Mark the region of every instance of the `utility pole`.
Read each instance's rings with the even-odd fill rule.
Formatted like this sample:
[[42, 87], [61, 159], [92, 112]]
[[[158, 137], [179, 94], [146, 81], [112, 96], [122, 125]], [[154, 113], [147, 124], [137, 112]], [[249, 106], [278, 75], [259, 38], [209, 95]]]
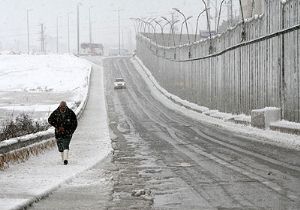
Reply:
[[67, 29], [68, 43], [68, 52], [70, 55], [70, 29], [69, 18], [69, 14], [71, 13], [68, 13], [68, 18], [67, 16], [68, 20], [67, 18], [67, 23], [68, 31]]
[[121, 45], [123, 50], [124, 48], [124, 29], [122, 29], [122, 39], [121, 43], [123, 43]]
[[90, 53], [92, 53], [92, 30], [91, 15], [91, 8], [93, 7], [89, 7], [89, 39], [90, 49]]
[[29, 25], [29, 11], [31, 10], [27, 9], [27, 50], [28, 52], [26, 53], [30, 54], [30, 40]]
[[79, 55], [80, 51], [80, 36], [79, 25], [80, 27], [79, 23], [80, 25], [79, 11], [79, 7], [81, 4], [82, 3], [78, 3], [77, 6], [77, 55]]
[[58, 24], [58, 18], [60, 17], [57, 16], [56, 26], [56, 30], [57, 34], [55, 35], [57, 35], [56, 44], [56, 51], [58, 55], [59, 49], [57, 48], [59, 48], [58, 44], [59, 46], [59, 41], [58, 28], [59, 27]]
[[113, 10], [118, 12], [118, 39], [119, 41], [118, 40], [119, 55], [121, 54], [121, 27], [120, 23], [121, 25], [120, 20], [120, 12], [123, 11], [119, 9], [117, 10]]
[[121, 37], [120, 32], [121, 34], [120, 29], [121, 31], [120, 26], [120, 9], [118, 9], [118, 26], [119, 38], [119, 55], [121, 55], [120, 42], [121, 41], [120, 38], [121, 39], [120, 35]]
[[40, 37], [41, 45], [41, 53], [45, 53], [45, 37], [44, 28], [44, 24], [39, 25], [41, 26], [41, 33], [40, 31], [41, 35], [41, 39]]

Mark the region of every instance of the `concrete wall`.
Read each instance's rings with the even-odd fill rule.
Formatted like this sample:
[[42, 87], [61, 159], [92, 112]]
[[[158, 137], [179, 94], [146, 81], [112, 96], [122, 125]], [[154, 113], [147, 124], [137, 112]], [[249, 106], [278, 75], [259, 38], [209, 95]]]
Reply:
[[[289, 0], [283, 6], [279, 0], [266, 0], [264, 16], [246, 23], [245, 27], [246, 33], [246, 40], [242, 41], [241, 33], [243, 28], [241, 24], [218, 37], [201, 42], [188, 45], [172, 47], [157, 46], [142, 35], [137, 37], [137, 54], [151, 71], [160, 84], [170, 92], [194, 103], [224, 112], [251, 114], [252, 109], [260, 109], [266, 107], [278, 107], [283, 109], [283, 118], [292, 121], [300, 122], [300, 74], [299, 70], [300, 58], [300, 36], [299, 29], [286, 32], [286, 33], [258, 39], [265, 36], [296, 25], [300, 23], [300, 6], [297, 0]], [[216, 54], [210, 56], [209, 51], [211, 45]]]

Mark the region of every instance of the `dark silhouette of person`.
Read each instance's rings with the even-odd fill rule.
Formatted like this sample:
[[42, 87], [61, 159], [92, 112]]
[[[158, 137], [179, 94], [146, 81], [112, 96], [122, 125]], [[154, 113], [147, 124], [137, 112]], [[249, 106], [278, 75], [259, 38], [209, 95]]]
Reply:
[[74, 112], [69, 108], [68, 107], [65, 101], [62, 101], [57, 109], [51, 113], [50, 117], [48, 119], [49, 124], [55, 127], [55, 137], [57, 141], [57, 146], [62, 158], [64, 165], [68, 164], [69, 147], [72, 137], [72, 136], [75, 131], [77, 127], [77, 118]]

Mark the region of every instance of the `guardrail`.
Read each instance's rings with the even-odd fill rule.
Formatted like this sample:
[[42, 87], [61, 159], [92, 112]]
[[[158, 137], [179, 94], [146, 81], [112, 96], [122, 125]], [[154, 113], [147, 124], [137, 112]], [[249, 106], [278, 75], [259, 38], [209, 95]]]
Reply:
[[[8, 168], [10, 163], [18, 162], [27, 160], [31, 155], [36, 155], [44, 151], [44, 150], [52, 148], [56, 145], [56, 141], [54, 138], [54, 128], [50, 128], [47, 130], [36, 133], [10, 139], [0, 142], [0, 169]], [[92, 72], [92, 66], [89, 71], [87, 79], [88, 88], [86, 88], [86, 92], [84, 98], [76, 110], [75, 113], [78, 119], [80, 119], [85, 109], [86, 105], [88, 101], [90, 88], [90, 79]]]

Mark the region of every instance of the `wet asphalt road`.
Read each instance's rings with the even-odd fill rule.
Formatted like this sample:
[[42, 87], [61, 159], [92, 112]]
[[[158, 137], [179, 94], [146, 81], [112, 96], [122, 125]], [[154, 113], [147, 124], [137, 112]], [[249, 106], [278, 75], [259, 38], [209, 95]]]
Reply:
[[[105, 180], [98, 182], [96, 190], [94, 185], [85, 186], [82, 195], [92, 189], [96, 192], [92, 195], [80, 197], [80, 190], [76, 195], [77, 205], [71, 203], [59, 209], [83, 209], [90, 202], [99, 203], [93, 209], [215, 209], [300, 209], [300, 159], [299, 152], [257, 142], [207, 126], [166, 108], [151, 95], [150, 91], [128, 58], [109, 58], [104, 60], [107, 106], [109, 118], [109, 125], [112, 131], [112, 144], [114, 152], [111, 158], [103, 163], [92, 171], [95, 175], [89, 177], [93, 180]], [[64, 198], [64, 191], [72, 192], [72, 185], [64, 186], [48, 198], [38, 204], [34, 209], [50, 209], [42, 206], [55, 205], [55, 198], [60, 198], [61, 202], [70, 200]], [[113, 82], [115, 77], [124, 77], [127, 83], [127, 89], [113, 90]], [[138, 196], [131, 194], [136, 190], [141, 190], [146, 195]], [[97, 62], [96, 58], [92, 59]]]
[[[125, 205], [132, 189], [149, 189], [154, 200], [152, 206], [157, 208], [200, 209], [300, 209], [300, 157], [298, 151], [292, 151], [269, 145], [247, 140], [229, 133], [225, 133], [209, 127], [166, 108], [152, 96], [148, 88], [128, 58], [114, 58], [104, 60], [106, 83], [106, 94], [110, 118], [110, 125], [120, 139], [115, 141], [113, 145], [115, 149], [114, 162], [120, 170], [119, 182], [114, 192], [124, 198], [119, 201]], [[127, 90], [113, 90], [112, 81], [117, 77], [123, 77], [127, 82]]]

